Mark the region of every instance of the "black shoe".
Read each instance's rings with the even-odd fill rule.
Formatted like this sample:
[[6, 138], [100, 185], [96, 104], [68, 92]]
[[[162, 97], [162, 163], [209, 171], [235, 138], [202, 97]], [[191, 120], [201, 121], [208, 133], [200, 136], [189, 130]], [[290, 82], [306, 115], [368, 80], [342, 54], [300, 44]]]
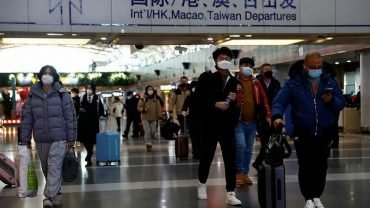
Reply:
[[147, 148], [147, 152], [151, 152], [152, 146], [151, 144], [147, 144], [146, 147]]
[[127, 139], [128, 137], [129, 136], [124, 134], [121, 136]]
[[91, 167], [92, 166], [92, 162], [90, 161], [89, 160], [85, 166], [86, 167]]
[[130, 137], [135, 138], [139, 138], [139, 135], [133, 135]]
[[199, 160], [200, 158], [200, 156], [196, 154], [195, 155], [194, 153], [192, 158], [195, 160]]

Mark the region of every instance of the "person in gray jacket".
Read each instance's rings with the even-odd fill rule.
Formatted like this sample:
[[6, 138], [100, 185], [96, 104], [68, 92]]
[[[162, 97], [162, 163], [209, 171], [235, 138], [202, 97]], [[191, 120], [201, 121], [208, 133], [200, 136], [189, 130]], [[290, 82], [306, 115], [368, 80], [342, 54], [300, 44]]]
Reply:
[[32, 132], [35, 141], [42, 167], [42, 170], [46, 180], [44, 191], [45, 198], [43, 202], [43, 207], [51, 207], [61, 205], [62, 196], [61, 193], [62, 171], [62, 166], [65, 155], [68, 148], [73, 147], [76, 139], [76, 130], [77, 126], [74, 106], [71, 97], [65, 88], [60, 85], [58, 76], [56, 69], [52, 66], [47, 65], [42, 68], [37, 76], [40, 81], [32, 86], [23, 108], [21, 119], [19, 145], [27, 145], [30, 141], [32, 137]]

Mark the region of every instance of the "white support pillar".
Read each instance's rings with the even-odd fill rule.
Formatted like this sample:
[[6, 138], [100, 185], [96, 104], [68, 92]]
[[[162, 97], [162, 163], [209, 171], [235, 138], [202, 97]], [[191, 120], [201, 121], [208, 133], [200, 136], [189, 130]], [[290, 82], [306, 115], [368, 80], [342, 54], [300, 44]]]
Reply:
[[366, 131], [370, 131], [370, 84], [369, 80], [370, 76], [370, 50], [366, 51], [361, 52], [360, 57], [360, 77], [361, 105], [361, 129]]

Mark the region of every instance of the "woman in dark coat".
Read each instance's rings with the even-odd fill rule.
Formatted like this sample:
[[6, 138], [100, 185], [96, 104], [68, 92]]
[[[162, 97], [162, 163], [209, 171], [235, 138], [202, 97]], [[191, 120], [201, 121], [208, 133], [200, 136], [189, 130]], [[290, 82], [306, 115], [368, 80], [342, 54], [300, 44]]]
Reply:
[[86, 166], [92, 166], [91, 158], [93, 154], [93, 148], [96, 143], [96, 134], [99, 133], [99, 120], [100, 116], [104, 116], [104, 108], [99, 98], [96, 94], [96, 87], [94, 83], [89, 83], [86, 87], [86, 94], [82, 98], [79, 112], [78, 127], [78, 140], [83, 143], [87, 151], [87, 155], [85, 159], [87, 163]]

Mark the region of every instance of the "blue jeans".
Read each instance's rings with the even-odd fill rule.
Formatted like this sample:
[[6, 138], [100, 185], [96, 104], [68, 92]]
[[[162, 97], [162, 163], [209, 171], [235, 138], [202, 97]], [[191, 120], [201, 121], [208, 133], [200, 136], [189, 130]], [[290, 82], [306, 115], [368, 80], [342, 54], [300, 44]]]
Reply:
[[251, 160], [253, 147], [254, 142], [256, 134], [256, 123], [254, 122], [247, 122], [239, 121], [236, 127], [235, 128], [235, 137], [236, 159], [236, 168], [237, 172], [242, 172], [246, 176], [249, 172], [249, 165]]

